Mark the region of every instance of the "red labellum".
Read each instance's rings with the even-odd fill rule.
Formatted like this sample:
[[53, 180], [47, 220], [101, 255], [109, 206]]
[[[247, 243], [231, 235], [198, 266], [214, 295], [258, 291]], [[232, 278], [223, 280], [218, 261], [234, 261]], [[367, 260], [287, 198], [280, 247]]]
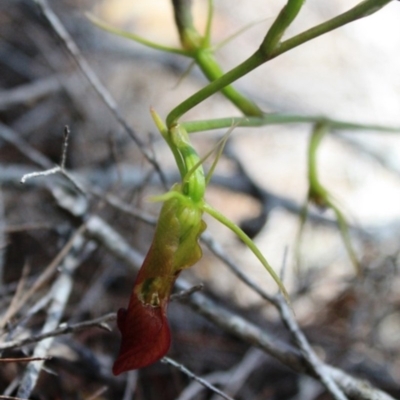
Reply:
[[119, 355], [113, 366], [113, 374], [118, 375], [123, 372], [144, 367], [154, 363], [165, 355], [170, 347], [171, 337], [168, 322], [165, 315], [166, 307], [147, 305], [142, 303], [133, 292], [128, 310], [121, 308], [118, 312], [117, 323], [122, 335], [122, 340]]

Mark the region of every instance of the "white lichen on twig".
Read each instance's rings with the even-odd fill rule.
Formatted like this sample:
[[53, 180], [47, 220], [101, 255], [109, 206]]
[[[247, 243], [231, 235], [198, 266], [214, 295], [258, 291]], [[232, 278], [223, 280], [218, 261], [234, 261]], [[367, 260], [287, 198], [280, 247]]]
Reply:
[[64, 131], [64, 137], [62, 147], [62, 151], [60, 165], [43, 171], [37, 171], [25, 174], [21, 177], [20, 183], [24, 184], [28, 180], [33, 178], [49, 176], [57, 173], [65, 171], [65, 167], [67, 154], [68, 145], [68, 141], [70, 133], [68, 126], [65, 126]]

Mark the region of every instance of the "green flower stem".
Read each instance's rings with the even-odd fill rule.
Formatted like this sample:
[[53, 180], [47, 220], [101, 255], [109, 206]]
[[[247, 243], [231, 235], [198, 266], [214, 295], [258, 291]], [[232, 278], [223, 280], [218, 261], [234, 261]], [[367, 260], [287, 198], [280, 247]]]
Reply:
[[188, 52], [186, 50], [160, 45], [154, 42], [148, 40], [137, 35], [133, 33], [129, 32], [113, 27], [89, 13], [87, 13], [86, 16], [93, 24], [102, 29], [106, 31], [116, 35], [122, 37], [132, 40], [145, 46], [157, 50], [184, 56], [188, 56]]
[[270, 59], [274, 58], [304, 43], [356, 20], [366, 17], [378, 11], [394, 0], [366, 0], [344, 13], [310, 29], [296, 36], [281, 43], [270, 55]]
[[255, 244], [241, 228], [231, 221], [218, 211], [208, 204], [204, 203], [202, 207], [203, 211], [207, 213], [220, 222], [228, 228], [238, 236], [253, 253], [261, 263], [277, 284], [284, 296], [289, 305], [290, 301], [288, 293], [283, 283], [280, 278]]
[[188, 51], [192, 51], [198, 49], [202, 47], [204, 39], [197, 31], [193, 24], [193, 20], [191, 10], [191, 0], [172, 0], [174, 12], [175, 21], [179, 35], [181, 44], [184, 49]]
[[173, 141], [169, 132], [162, 119], [152, 107], [150, 112], [154, 122], [158, 129], [170, 148], [174, 156], [176, 164], [179, 170], [181, 177], [185, 176], [187, 172], [185, 164], [177, 147]]
[[354, 249], [352, 243], [348, 226], [347, 222], [339, 208], [335, 206], [331, 201], [329, 207], [334, 211], [338, 225], [341, 237], [345, 246], [350, 259], [357, 272], [360, 277], [362, 273], [360, 262]]
[[310, 192], [315, 192], [315, 196], [316, 195], [323, 197], [320, 201], [325, 201], [326, 199], [324, 195], [325, 191], [320, 184], [318, 179], [317, 166], [317, 150], [323, 138], [328, 130], [328, 126], [325, 124], [317, 123], [314, 129], [309, 143], [308, 158], [308, 164], [309, 168], [308, 172], [308, 176], [310, 188]]
[[191, 10], [192, 0], [172, 0], [173, 7], [175, 20], [177, 26], [179, 34], [186, 29], [193, 28], [193, 20]]
[[211, 43], [211, 30], [213, 18], [214, 10], [213, 4], [213, 0], [208, 0], [208, 12], [205, 30], [204, 35], [204, 46], [209, 47], [210, 47]]
[[400, 127], [390, 127], [378, 125], [361, 124], [353, 123], [345, 121], [335, 120], [319, 116], [312, 116], [290, 115], [273, 113], [271, 114], [265, 114], [261, 117], [232, 117], [210, 120], [193, 121], [183, 122], [179, 123], [186, 129], [187, 133], [193, 133], [203, 131], [227, 128], [232, 126], [245, 127], [256, 127], [268, 125], [283, 124], [316, 123], [324, 124], [332, 129], [341, 130], [354, 130], [375, 131], [379, 131], [391, 133], [400, 133]]
[[[211, 82], [221, 77], [225, 74], [214, 57], [212, 48], [210, 46], [211, 25], [213, 14], [213, 7], [212, 0], [209, 0], [209, 9], [205, 33], [204, 37], [200, 35], [194, 26], [191, 11], [191, 1], [185, 0], [173, 0], [175, 21], [179, 34], [182, 47], [186, 51], [188, 56], [193, 58], [203, 73]], [[230, 85], [226, 85], [221, 91], [223, 95], [235, 105], [246, 115], [262, 115], [262, 111], [257, 105], [240, 93]]]
[[182, 115], [206, 99], [224, 88], [261, 65], [264, 61], [261, 53], [257, 51], [245, 61], [206, 86], [184, 101], [172, 110], [168, 115], [166, 121], [168, 126], [170, 126], [177, 122]]
[[335, 203], [331, 195], [320, 182], [318, 178], [317, 161], [317, 151], [322, 140], [328, 131], [329, 127], [325, 124], [317, 123], [314, 128], [310, 140], [308, 152], [308, 172], [309, 188], [307, 201], [301, 215], [301, 223], [299, 231], [299, 238], [303, 230], [304, 225], [308, 210], [308, 203], [312, 202], [321, 207], [326, 207], [332, 209], [335, 214], [341, 236], [350, 259], [358, 273], [361, 274], [361, 267], [351, 241], [348, 225], [346, 220], [343, 214], [339, 208]]
[[[184, 101], [172, 110], [167, 117], [167, 125], [170, 126], [178, 121], [180, 117], [191, 109], [211, 96], [242, 77], [266, 62], [308, 41], [363, 17], [365, 17], [379, 10], [393, 0], [366, 0], [344, 13], [279, 44], [275, 48], [270, 54], [264, 52], [262, 46], [251, 56], [246, 60], [193, 95]], [[270, 45], [266, 46], [268, 51]]]
[[[224, 73], [215, 59], [214, 55], [210, 49], [199, 49], [196, 53], [194, 57], [196, 63], [207, 78], [212, 82], [223, 76]], [[237, 107], [244, 114], [250, 116], [262, 116], [263, 112], [256, 104], [236, 90], [233, 86], [229, 85], [221, 88], [221, 93]]]
[[265, 38], [260, 47], [261, 51], [266, 55], [270, 55], [274, 49], [278, 46], [283, 35], [285, 31], [293, 21], [298, 14], [305, 0], [288, 0], [287, 4], [283, 8], [274, 22], [270, 28]]

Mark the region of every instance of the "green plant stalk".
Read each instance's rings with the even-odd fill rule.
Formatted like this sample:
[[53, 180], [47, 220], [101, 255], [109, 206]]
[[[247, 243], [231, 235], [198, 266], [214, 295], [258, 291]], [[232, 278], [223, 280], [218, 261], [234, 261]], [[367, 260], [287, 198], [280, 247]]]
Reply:
[[178, 31], [180, 39], [181, 44], [184, 49], [188, 51], [192, 51], [197, 49], [203, 46], [204, 39], [197, 31], [193, 24], [193, 20], [191, 12], [191, 0], [172, 0], [174, 12], [175, 21]]
[[[359, 275], [361, 272], [361, 267], [356, 254], [352, 245], [347, 222], [343, 214], [339, 208], [335, 203], [331, 195], [319, 181], [317, 169], [317, 153], [319, 146], [329, 127], [326, 125], [316, 123], [310, 141], [308, 153], [308, 169], [309, 189], [306, 203], [301, 215], [301, 222], [298, 239], [298, 243], [300, 243], [300, 238], [305, 222], [308, 210], [308, 203], [312, 201], [318, 206], [330, 208], [334, 212], [342, 239], [349, 257], [357, 272]], [[297, 249], [297, 255], [299, 260], [299, 252]]]
[[211, 30], [213, 18], [214, 13], [213, 0], [208, 0], [208, 12], [205, 30], [204, 35], [204, 46], [209, 47], [210, 47], [211, 43]]
[[170, 135], [168, 130], [160, 116], [157, 114], [153, 108], [151, 107], [150, 112], [154, 122], [158, 129], [170, 148], [173, 154], [175, 161], [180, 173], [181, 177], [184, 177], [187, 172], [185, 164], [181, 153], [173, 141]]
[[[199, 49], [194, 56], [194, 60], [208, 80], [212, 82], [218, 79], [225, 74], [217, 62], [211, 50], [209, 49]], [[262, 116], [263, 112], [256, 104], [238, 91], [230, 85], [221, 88], [221, 93], [237, 107], [244, 115], [251, 116]]]
[[336, 218], [340, 234], [350, 259], [356, 270], [358, 275], [362, 274], [361, 266], [356, 253], [352, 245], [352, 241], [351, 240], [348, 226], [345, 218], [339, 208], [335, 206], [331, 201], [329, 207], [334, 211]]
[[[328, 125], [318, 123], [313, 130], [309, 145], [308, 156], [308, 167], [309, 165], [308, 173], [308, 177], [310, 188], [310, 192], [315, 192], [315, 196], [316, 195], [322, 196], [325, 191], [320, 184], [318, 179], [317, 166], [317, 150], [323, 138], [328, 130]], [[322, 188], [322, 193], [320, 192]], [[325, 199], [320, 200], [326, 200]]]
[[297, 16], [301, 8], [304, 3], [304, 0], [288, 0], [287, 4], [283, 8], [274, 22], [268, 31], [260, 47], [261, 51], [267, 56], [271, 54], [273, 50], [277, 48], [285, 31]]
[[296, 262], [295, 267], [296, 265], [296, 272], [299, 273], [299, 269], [301, 264], [301, 241], [306, 221], [308, 216], [309, 198], [308, 194], [307, 193], [307, 197], [301, 209], [300, 214], [300, 221], [299, 228], [297, 233], [296, 238], [294, 249], [295, 258]]
[[262, 54], [257, 51], [245, 61], [209, 84], [194, 94], [174, 108], [168, 115], [166, 120], [167, 126], [170, 126], [177, 122], [182, 115], [209, 97], [225, 88], [227, 86], [253, 70], [263, 63], [263, 59]]
[[[312, 201], [321, 207], [327, 207], [332, 206], [329, 201], [328, 193], [319, 182], [317, 168], [317, 150], [328, 129], [328, 125], [321, 123], [316, 123], [311, 134], [307, 155], [308, 173], [308, 178], [309, 186], [307, 196], [300, 213], [300, 224], [296, 239], [295, 250], [295, 254], [297, 269], [300, 265], [301, 255], [300, 249], [301, 245], [301, 240], [308, 214], [309, 203]], [[341, 212], [336, 208], [334, 208], [334, 212]]]
[[290, 303], [289, 295], [280, 278], [255, 244], [242, 229], [208, 204], [204, 203], [202, 207], [203, 211], [207, 213], [217, 220], [223, 224], [238, 236], [253, 253], [261, 263], [273, 279], [277, 284], [289, 305]]
[[147, 47], [157, 50], [184, 56], [187, 56], [187, 51], [180, 49], [161, 45], [143, 38], [140, 36], [133, 33], [129, 32], [113, 27], [89, 13], [86, 13], [86, 17], [95, 25], [100, 28], [115, 35], [129, 39], [141, 44]]
[[274, 58], [300, 45], [324, 34], [334, 30], [349, 23], [368, 16], [378, 11], [394, 0], [365, 0], [346, 12], [306, 31], [296, 36], [281, 43], [281, 46], [271, 53], [271, 58]]
[[304, 43], [356, 20], [363, 18], [379, 10], [393, 0], [366, 0], [346, 12], [281, 43], [273, 50], [271, 54], [265, 54], [261, 46], [256, 52], [243, 62], [185, 100], [172, 110], [167, 117], [167, 126], [170, 126], [178, 121], [180, 117], [191, 109], [211, 96], [255, 69], [266, 62]]
[[[213, 14], [213, 7], [212, 0], [209, 0], [209, 9], [205, 32], [204, 36], [200, 35], [194, 26], [191, 11], [191, 1], [185, 0], [173, 0], [175, 22], [177, 27], [182, 47], [188, 56], [193, 58], [196, 63], [207, 78], [211, 82], [219, 78], [225, 74], [214, 57], [213, 50], [210, 46], [211, 38], [211, 25]], [[241, 111], [246, 115], [255, 116], [262, 116], [262, 110], [254, 103], [231, 86], [228, 85], [221, 89], [222, 94], [236, 106]]]
[[265, 114], [261, 117], [231, 117], [209, 120], [191, 121], [181, 122], [181, 125], [185, 128], [188, 133], [192, 133], [211, 130], [227, 128], [232, 126], [243, 127], [255, 127], [279, 124], [286, 124], [319, 123], [327, 125], [332, 129], [345, 130], [381, 131], [391, 133], [400, 133], [400, 127], [391, 127], [379, 125], [367, 124], [359, 124], [350, 122], [331, 119], [320, 116], [307, 116], [284, 114], [273, 113], [271, 114]]

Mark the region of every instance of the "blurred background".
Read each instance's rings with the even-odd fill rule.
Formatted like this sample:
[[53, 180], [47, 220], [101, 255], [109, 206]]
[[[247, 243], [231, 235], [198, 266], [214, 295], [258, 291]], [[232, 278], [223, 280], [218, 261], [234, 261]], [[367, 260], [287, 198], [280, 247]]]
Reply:
[[[301, 240], [301, 266], [296, 267], [295, 252], [301, 209], [307, 194], [307, 147], [312, 127], [308, 124], [234, 129], [207, 193], [207, 201], [246, 229], [277, 271], [281, 271], [286, 250], [284, 281], [292, 295], [294, 314], [322, 360], [366, 379], [395, 396], [400, 396], [400, 299], [399, 294], [400, 176], [400, 136], [371, 131], [333, 132], [324, 139], [317, 157], [321, 182], [329, 189], [349, 223], [353, 245], [364, 268], [364, 276], [357, 277], [335, 223], [334, 213], [312, 207]], [[39, 332], [47, 316], [45, 299], [56, 278], [49, 279], [11, 315], [9, 309], [22, 277], [25, 290], [38, 278], [83, 222], [96, 214], [117, 231], [137, 253], [137, 260], [148, 250], [154, 228], [110, 204], [109, 194], [140, 213], [156, 216], [161, 205], [147, 202], [148, 196], [165, 191], [153, 169], [86, 80], [32, 0], [3, 0], [0, 7], [0, 265], [3, 342]], [[400, 5], [393, 1], [379, 12], [309, 42], [277, 58], [237, 81], [234, 85], [267, 112], [321, 116], [358, 123], [400, 127]], [[207, 83], [196, 66], [185, 76], [191, 60], [149, 49], [95, 28], [84, 15], [88, 11], [111, 25], [168, 46], [179, 46], [170, 0], [107, 0], [101, 1], [57, 0], [49, 3], [97, 75], [115, 99], [125, 120], [159, 163], [170, 184], [179, 179], [170, 151], [156, 130], [148, 112], [151, 106], [164, 118], [170, 110]], [[48, 352], [53, 358], [28, 397], [34, 399], [207, 399], [215, 398], [208, 392], [185, 392], [191, 381], [172, 367], [160, 364], [116, 378], [109, 372], [120, 342], [114, 322], [111, 333], [93, 329], [57, 338]], [[112, 312], [126, 305], [135, 274], [126, 264], [92, 237], [77, 250], [72, 286], [61, 321], [80, 322]], [[200, 375], [211, 375], [242, 364], [253, 348], [212, 325], [185, 306], [174, 302], [169, 309], [174, 340], [170, 354]], [[250, 27], [217, 51], [217, 59], [226, 71], [253, 54], [285, 1], [236, 2], [216, 0], [212, 42], [217, 44], [250, 23]], [[203, 261], [182, 276], [194, 284], [204, 283], [203, 291], [223, 305], [257, 323], [276, 336], [288, 337], [276, 311], [230, 272], [204, 245]], [[247, 367], [248, 374], [234, 394], [236, 399], [329, 399], [317, 382], [288, 370], [269, 356], [255, 352], [257, 361]], [[245, 272], [272, 294], [277, 287], [245, 246], [221, 224], [206, 217], [210, 234]], [[284, 37], [290, 37], [350, 9], [357, 1], [308, 1]], [[23, 174], [60, 164], [64, 125], [71, 129], [66, 164], [67, 170], [86, 188], [83, 195], [60, 176], [42, 177], [19, 183]], [[183, 120], [199, 120], [241, 115], [223, 96], [217, 94], [185, 115]], [[23, 364], [0, 365], [0, 389], [4, 395], [14, 395], [26, 371]], [[223, 131], [193, 134], [193, 142], [202, 155], [214, 146]], [[194, 0], [193, 11], [196, 26], [202, 32], [207, 14], [207, 1]], [[35, 344], [4, 352], [3, 357], [31, 355]]]

